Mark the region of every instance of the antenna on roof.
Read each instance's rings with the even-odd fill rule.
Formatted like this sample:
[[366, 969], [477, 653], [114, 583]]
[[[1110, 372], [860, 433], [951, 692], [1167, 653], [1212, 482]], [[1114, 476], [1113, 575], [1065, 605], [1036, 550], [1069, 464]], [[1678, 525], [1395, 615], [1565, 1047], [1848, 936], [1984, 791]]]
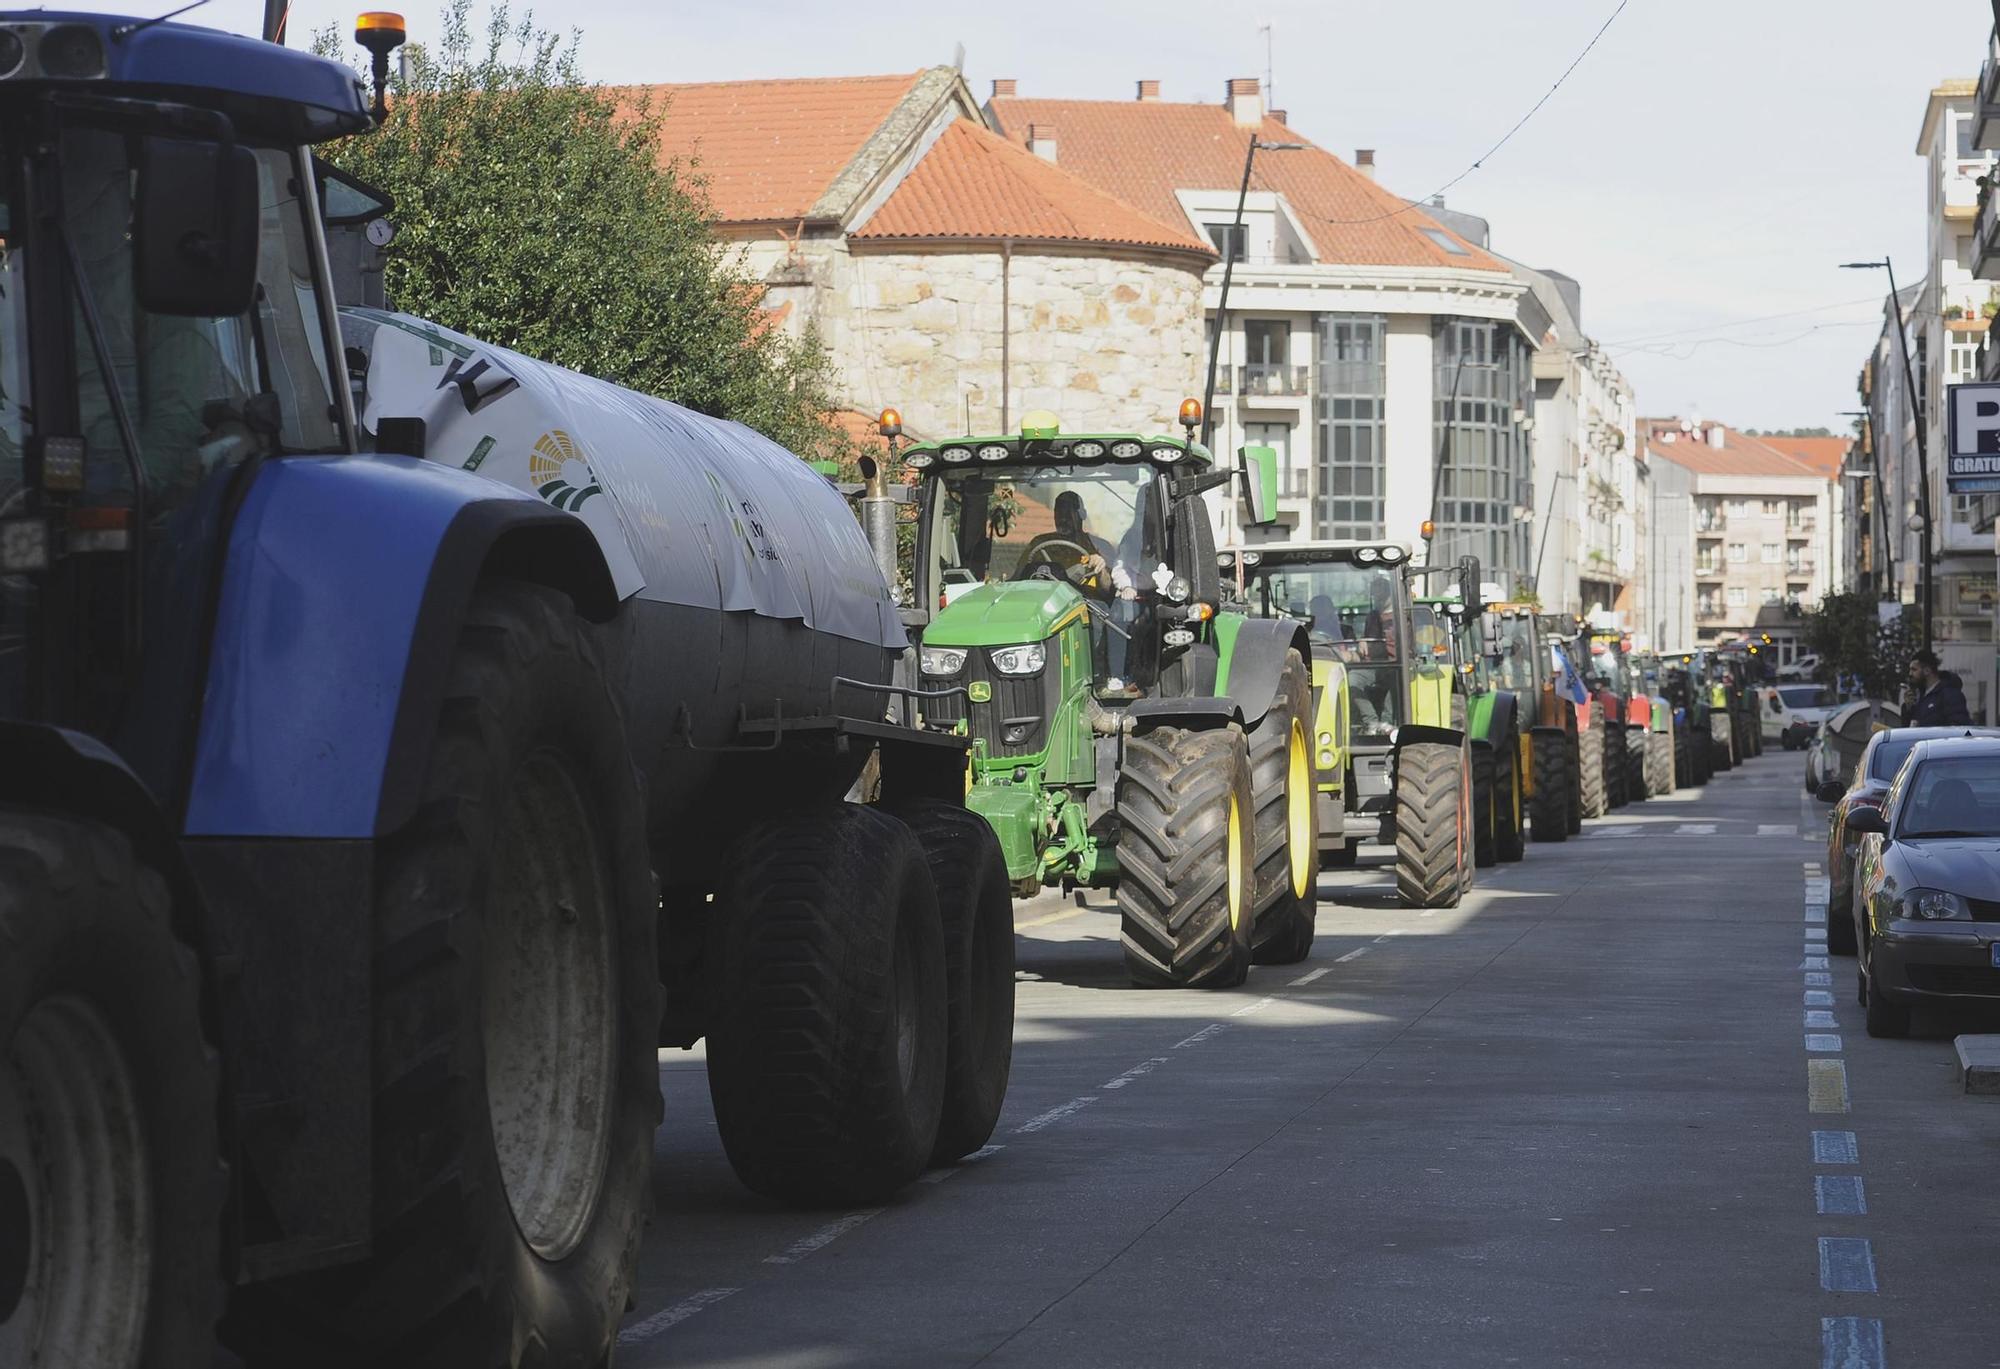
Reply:
[[113, 39], [122, 40], [136, 33], [169, 21], [192, 10], [207, 4], [210, 0], [194, 0], [161, 15], [149, 19], [122, 24], [114, 27], [112, 33]]
[[966, 51], [964, 43], [960, 41], [955, 44], [953, 62], [954, 71], [963, 74]]
[[1275, 101], [1273, 66], [1273, 37], [1275, 20], [1267, 19], [1258, 25], [1258, 30], [1266, 39], [1267, 57], [1264, 87], [1264, 106], [1267, 111], [1278, 108]]

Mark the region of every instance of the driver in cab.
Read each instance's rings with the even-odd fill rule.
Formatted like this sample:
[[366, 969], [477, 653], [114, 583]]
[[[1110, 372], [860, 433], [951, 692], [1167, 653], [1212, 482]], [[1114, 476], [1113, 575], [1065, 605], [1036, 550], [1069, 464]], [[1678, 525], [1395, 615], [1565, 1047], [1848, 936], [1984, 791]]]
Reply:
[[[1082, 498], [1076, 491], [1063, 491], [1052, 505], [1056, 532], [1047, 539], [1041, 554], [1061, 569], [1066, 579], [1084, 592], [1106, 600], [1113, 597], [1111, 562], [1117, 554], [1111, 544], [1085, 528], [1086, 516]], [[1076, 553], [1066, 566], [1061, 563], [1061, 557]]]

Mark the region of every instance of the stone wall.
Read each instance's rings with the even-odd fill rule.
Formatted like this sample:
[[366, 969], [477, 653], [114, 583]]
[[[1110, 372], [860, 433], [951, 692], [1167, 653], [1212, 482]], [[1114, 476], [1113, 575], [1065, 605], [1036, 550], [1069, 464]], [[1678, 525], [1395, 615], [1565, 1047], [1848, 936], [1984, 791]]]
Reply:
[[[1002, 260], [997, 250], [849, 251], [844, 241], [800, 243], [784, 279], [810, 278], [810, 285], [773, 290], [771, 298], [798, 301], [787, 328], [813, 323], [833, 355], [842, 398], [858, 410], [898, 407], [910, 434], [927, 438], [962, 433], [968, 421], [980, 433], [999, 429], [1002, 406]], [[1015, 428], [1030, 409], [1052, 409], [1068, 432], [1113, 430], [1170, 431], [1181, 399], [1199, 392], [1204, 333], [1199, 262], [1016, 249], [1009, 266], [1008, 421]], [[764, 276], [786, 256], [777, 244], [745, 243], [746, 259]]]

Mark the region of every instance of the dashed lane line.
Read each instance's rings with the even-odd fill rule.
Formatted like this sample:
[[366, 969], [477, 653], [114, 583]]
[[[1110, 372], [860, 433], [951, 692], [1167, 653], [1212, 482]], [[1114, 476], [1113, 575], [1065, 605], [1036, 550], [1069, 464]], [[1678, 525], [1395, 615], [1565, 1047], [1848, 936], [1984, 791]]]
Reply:
[[1335, 964], [1349, 962], [1367, 953], [1369, 947], [1363, 946], [1349, 951], [1336, 958]]
[[1098, 1095], [1083, 1095], [1059, 1105], [1020, 1124], [1013, 1129], [1014, 1134], [1027, 1134], [1040, 1131], [1098, 1101]]
[[1837, 1034], [1823, 1033], [1805, 1033], [1805, 1048], [1808, 1052], [1839, 1053], [1842, 1049], [1841, 1037]]
[[1817, 1212], [1822, 1215], [1858, 1216], [1868, 1214], [1863, 1179], [1858, 1175], [1817, 1175], [1815, 1179], [1815, 1197]]
[[962, 1157], [954, 1163], [929, 1170], [919, 1177], [918, 1182], [934, 1185], [949, 1179], [965, 1168], [987, 1158], [1004, 1148], [1004, 1144], [988, 1144]]
[[1254, 1014], [1262, 1011], [1278, 1001], [1276, 997], [1268, 995], [1236, 1009], [1229, 1015], [1233, 1017], [1240, 1017]]
[[1857, 1135], [1850, 1131], [1815, 1130], [1812, 1134], [1814, 1153], [1814, 1163], [1819, 1164], [1859, 1164]]
[[1874, 1293], [1878, 1291], [1877, 1278], [1870, 1242], [1863, 1237], [1822, 1237], [1818, 1238], [1820, 1277], [1822, 1286], [1826, 1291], [1844, 1293]]
[[1804, 1011], [1804, 1026], [1809, 1029], [1837, 1029], [1838, 1023], [1832, 1011], [1825, 1009], [1809, 1009]]
[[650, 1340], [716, 1303], [740, 1291], [736, 1286], [701, 1290], [638, 1322], [621, 1330], [616, 1338], [619, 1346], [635, 1345]]
[[795, 1263], [818, 1251], [847, 1233], [879, 1215], [883, 1209], [872, 1208], [846, 1214], [796, 1241], [781, 1253], [765, 1257], [764, 1263], [781, 1265]]
[[1149, 1073], [1160, 1065], [1167, 1063], [1168, 1057], [1152, 1057], [1109, 1081], [1099, 1086], [1101, 1090], [1113, 1090], [1122, 1088]]
[[1312, 983], [1330, 973], [1330, 966], [1323, 966], [1299, 977], [1289, 983], [1288, 987], [1301, 987]]
[[1849, 1111], [1848, 1087], [1844, 1062], [1838, 1059], [1819, 1058], [1807, 1060], [1809, 1110], [1816, 1113], [1845, 1113]]
[[1821, 1369], [1882, 1369], [1886, 1362], [1882, 1321], [1878, 1319], [1847, 1316], [1821, 1318], [1822, 1350]]
[[1811, 1008], [1831, 1008], [1833, 1004], [1833, 995], [1829, 989], [1805, 989], [1803, 993], [1803, 1006]]
[[1227, 1024], [1218, 1022], [1205, 1027], [1174, 1045], [1173, 1049], [1181, 1049], [1198, 1044], [1226, 1030]]

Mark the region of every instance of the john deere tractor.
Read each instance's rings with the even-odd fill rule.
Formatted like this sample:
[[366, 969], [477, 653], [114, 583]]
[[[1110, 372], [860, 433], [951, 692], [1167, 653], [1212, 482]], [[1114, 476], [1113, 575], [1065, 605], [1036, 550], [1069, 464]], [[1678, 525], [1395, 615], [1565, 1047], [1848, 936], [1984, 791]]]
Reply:
[[[1473, 764], [1463, 691], [1455, 685], [1451, 638], [1433, 608], [1412, 598], [1430, 568], [1411, 567], [1408, 548], [1395, 543], [1289, 542], [1223, 555], [1223, 572], [1237, 578], [1251, 613], [1271, 621], [1305, 620], [1315, 661], [1344, 670], [1352, 743], [1346, 755], [1316, 755], [1322, 796], [1321, 840], [1332, 865], [1351, 865], [1363, 840], [1394, 843], [1398, 893], [1406, 904], [1428, 907], [1453, 906], [1471, 886], [1474, 861]], [[1463, 590], [1465, 603], [1477, 600], [1476, 581]]]
[[1543, 637], [1543, 616], [1529, 603], [1502, 602], [1486, 604], [1485, 639], [1495, 685], [1518, 699], [1518, 724], [1524, 727], [1519, 750], [1523, 789], [1535, 841], [1558, 842], [1580, 829], [1581, 799], [1577, 759], [1577, 714], [1572, 700], [1558, 692], [1552, 652]]
[[1531, 759], [1523, 752], [1522, 699], [1514, 690], [1497, 687], [1485, 632], [1484, 604], [1478, 597], [1466, 598], [1467, 591], [1480, 585], [1477, 560], [1468, 557], [1457, 569], [1457, 582], [1448, 594], [1426, 596], [1421, 602], [1429, 606], [1451, 638], [1459, 692], [1463, 696], [1465, 725], [1469, 734], [1473, 766], [1475, 864], [1482, 867], [1521, 859], [1525, 852], [1527, 813], [1526, 789]]
[[915, 586], [923, 622], [915, 702], [928, 726], [958, 726], [971, 735], [968, 805], [995, 828], [1016, 893], [1025, 897], [1046, 886], [1115, 889], [1127, 970], [1138, 985], [1219, 988], [1240, 984], [1251, 964], [1303, 960], [1313, 943], [1317, 854], [1313, 734], [1334, 731], [1323, 698], [1317, 719], [1305, 625], [1224, 611], [1206, 494], [1243, 478], [1254, 522], [1275, 520], [1276, 456], [1269, 448], [1245, 448], [1238, 471], [1216, 471], [1194, 432], [1199, 404], [1182, 409], [1186, 435], [1062, 434], [1054, 414], [1029, 414], [1020, 432], [915, 445], [903, 457], [919, 478]]

